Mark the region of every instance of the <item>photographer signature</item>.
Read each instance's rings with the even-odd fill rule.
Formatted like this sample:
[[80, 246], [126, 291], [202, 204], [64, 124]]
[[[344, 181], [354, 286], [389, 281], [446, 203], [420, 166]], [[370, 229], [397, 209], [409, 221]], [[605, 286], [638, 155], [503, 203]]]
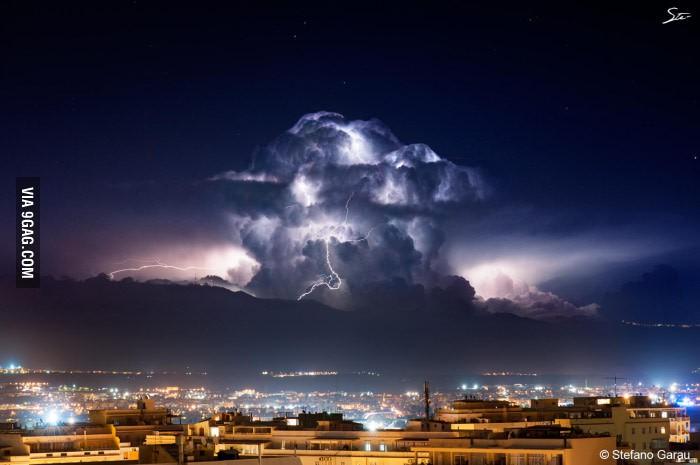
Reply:
[[677, 13], [675, 12], [679, 9], [676, 7], [672, 7], [667, 10], [668, 14], [672, 17], [671, 18], [663, 22], [662, 23], [662, 24], [666, 24], [675, 21], [685, 20], [691, 17], [691, 14], [687, 12], [681, 12]]

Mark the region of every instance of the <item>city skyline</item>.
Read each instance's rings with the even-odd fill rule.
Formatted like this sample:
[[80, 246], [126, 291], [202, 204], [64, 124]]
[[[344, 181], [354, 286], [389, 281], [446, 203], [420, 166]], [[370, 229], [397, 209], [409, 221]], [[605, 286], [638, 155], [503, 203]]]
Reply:
[[[202, 377], [176, 380], [171, 373], [107, 372], [74, 373], [54, 372], [14, 366], [0, 369], [0, 417], [4, 418], [0, 444], [13, 461], [50, 465], [59, 455], [62, 463], [113, 460], [135, 463], [160, 463], [162, 454], [170, 463], [257, 459], [259, 464], [292, 457], [296, 465], [328, 460], [378, 461], [385, 464], [415, 463], [456, 463], [467, 457], [491, 465], [513, 464], [523, 460], [536, 463], [570, 465], [618, 463], [621, 457], [643, 465], [656, 458], [669, 458], [686, 463], [698, 458], [695, 442], [700, 383], [659, 386], [613, 378], [611, 384], [560, 385], [534, 381], [465, 385], [439, 389], [426, 380], [420, 390], [336, 390], [291, 388], [289, 376], [338, 376], [336, 372], [262, 372], [263, 377], [280, 376], [287, 388], [271, 390], [248, 387], [211, 388]], [[64, 382], [56, 376], [69, 375], [76, 383]], [[533, 373], [516, 375], [536, 379]], [[489, 371], [485, 378], [501, 376]], [[37, 374], [50, 377], [38, 380]]]

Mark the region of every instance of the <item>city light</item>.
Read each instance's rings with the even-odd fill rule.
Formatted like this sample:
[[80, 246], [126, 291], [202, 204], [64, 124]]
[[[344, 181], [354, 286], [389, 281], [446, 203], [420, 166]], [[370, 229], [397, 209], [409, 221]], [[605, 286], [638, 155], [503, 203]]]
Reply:
[[47, 414], [45, 420], [46, 423], [50, 425], [57, 425], [59, 422], [59, 415], [57, 411], [55, 410], [50, 410]]
[[366, 428], [370, 431], [377, 431], [381, 426], [381, 424], [377, 422], [373, 421], [371, 421], [365, 424]]

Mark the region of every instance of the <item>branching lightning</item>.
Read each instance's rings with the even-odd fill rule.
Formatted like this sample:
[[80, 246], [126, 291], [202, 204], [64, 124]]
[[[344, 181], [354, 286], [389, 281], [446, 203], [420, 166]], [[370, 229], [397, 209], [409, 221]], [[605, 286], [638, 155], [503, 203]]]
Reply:
[[138, 262], [154, 262], [143, 265], [128, 268], [118, 269], [107, 273], [110, 279], [114, 279], [116, 274], [128, 272], [139, 272], [144, 270], [153, 268], [170, 269], [181, 271], [204, 270], [208, 270], [208, 268], [196, 266], [190, 266], [182, 267], [168, 264], [162, 262], [157, 258], [153, 260], [148, 260], [132, 259], [124, 261], [123, 263], [131, 261]]
[[[343, 223], [339, 226], [331, 226], [326, 234], [317, 236], [317, 238], [323, 240], [325, 249], [325, 259], [329, 274], [325, 275], [314, 282], [296, 299], [301, 300], [305, 297], [313, 292], [318, 287], [324, 286], [331, 290], [338, 290], [342, 284], [342, 279], [333, 267], [330, 255], [330, 239], [334, 232], [339, 230], [340, 234], [345, 235], [347, 228], [349, 213], [349, 209], [350, 203], [354, 195], [353, 191], [345, 202], [345, 214]], [[369, 237], [374, 228], [373, 226], [364, 236], [352, 239], [341, 239], [341, 242], [355, 243], [368, 240]]]
[[333, 269], [330, 258], [330, 247], [328, 238], [323, 238], [326, 254], [326, 264], [330, 272], [327, 276], [323, 277], [316, 281], [303, 293], [299, 296], [297, 300], [301, 300], [306, 296], [310, 294], [319, 286], [325, 286], [331, 290], [338, 290], [343, 282], [337, 272]]

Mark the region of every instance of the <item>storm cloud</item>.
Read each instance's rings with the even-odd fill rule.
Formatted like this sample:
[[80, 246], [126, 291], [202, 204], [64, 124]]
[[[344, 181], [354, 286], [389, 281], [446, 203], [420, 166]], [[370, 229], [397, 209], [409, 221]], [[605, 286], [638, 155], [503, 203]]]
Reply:
[[[245, 287], [261, 297], [312, 298], [340, 308], [357, 308], [366, 289], [400, 282], [423, 289], [439, 288], [447, 276], [455, 274], [441, 257], [441, 249], [447, 239], [444, 224], [463, 212], [483, 208], [491, 198], [489, 185], [477, 168], [458, 165], [440, 156], [425, 144], [403, 144], [380, 120], [349, 121], [337, 113], [320, 112], [305, 115], [293, 126], [257, 153], [248, 170], [223, 172], [211, 177], [210, 182], [220, 183], [228, 198], [227, 216], [237, 244], [259, 263], [259, 269]], [[527, 292], [513, 293], [506, 298], [507, 305], [474, 300], [473, 304], [491, 311], [504, 311], [530, 316], [596, 313], [594, 307], [579, 308], [552, 294], [528, 287]]]

